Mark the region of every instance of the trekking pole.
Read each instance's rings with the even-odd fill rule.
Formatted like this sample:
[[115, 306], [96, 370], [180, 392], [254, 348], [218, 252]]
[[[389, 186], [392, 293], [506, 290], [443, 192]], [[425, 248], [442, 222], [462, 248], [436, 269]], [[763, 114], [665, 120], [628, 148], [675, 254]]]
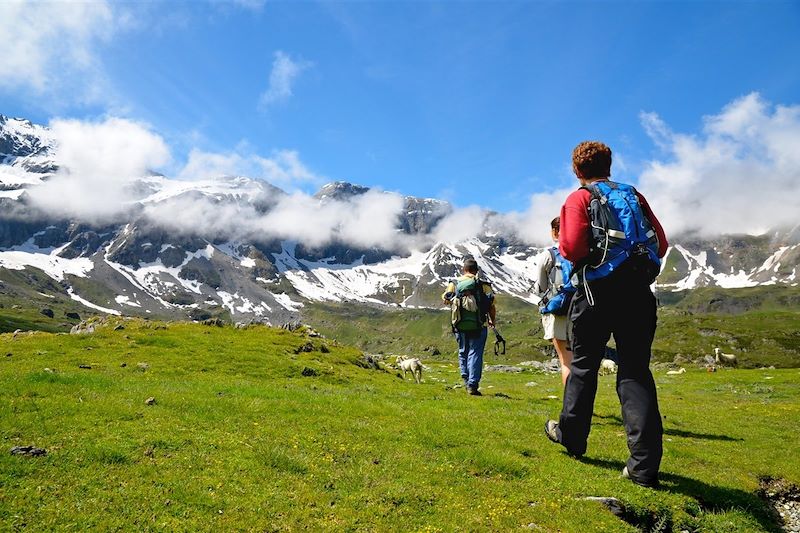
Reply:
[[494, 346], [494, 352], [495, 356], [500, 355], [506, 355], [506, 342], [505, 340], [499, 331], [496, 326], [492, 326], [492, 329], [495, 335], [496, 339]]

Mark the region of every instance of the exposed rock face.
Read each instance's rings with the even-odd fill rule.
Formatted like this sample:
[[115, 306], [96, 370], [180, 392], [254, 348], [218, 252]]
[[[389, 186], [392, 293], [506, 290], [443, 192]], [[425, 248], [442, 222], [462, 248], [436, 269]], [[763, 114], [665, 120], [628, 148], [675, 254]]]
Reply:
[[334, 182], [325, 185], [313, 196], [320, 200], [346, 200], [359, 195], [367, 193], [370, 189], [366, 187], [341, 181]]
[[9, 158], [17, 158], [50, 155], [52, 145], [47, 136], [43, 127], [34, 125], [29, 120], [7, 117], [0, 114], [0, 158], [6, 157], [5, 162], [9, 165]]
[[[33, 235], [42, 229], [42, 224], [39, 222], [29, 222], [16, 220], [7, 218], [0, 215], [0, 248], [9, 248], [20, 245], [33, 237]], [[3, 204], [3, 200], [10, 200], [7, 198], [0, 198], [0, 213], [8, 213], [11, 209], [5, 210]]]
[[425, 198], [419, 198], [407, 196], [405, 199], [404, 213], [400, 221], [400, 227], [405, 233], [412, 234], [425, 234], [431, 231], [440, 220], [452, 212], [452, 208], [449, 203], [438, 200]]

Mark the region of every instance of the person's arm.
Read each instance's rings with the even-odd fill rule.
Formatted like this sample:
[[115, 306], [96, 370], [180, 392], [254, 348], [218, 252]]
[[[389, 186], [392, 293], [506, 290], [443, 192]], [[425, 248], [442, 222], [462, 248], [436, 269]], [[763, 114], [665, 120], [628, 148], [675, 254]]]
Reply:
[[651, 223], [656, 233], [659, 245], [658, 254], [659, 258], [663, 258], [669, 245], [663, 228], [658, 220], [655, 216], [646, 199], [637, 190], [637, 195], [645, 215]]
[[588, 190], [580, 189], [569, 195], [561, 209], [560, 217], [559, 250], [562, 256], [575, 264], [588, 256], [591, 231], [588, 209], [591, 195]]
[[455, 285], [452, 281], [447, 286], [446, 290], [441, 296], [442, 301], [444, 305], [450, 305], [453, 297], [455, 296]]
[[540, 303], [542, 298], [549, 288], [549, 272], [552, 265], [552, 256], [549, 250], [545, 250], [536, 257], [534, 268], [534, 273], [535, 277], [533, 287], [534, 296], [538, 298]]
[[488, 323], [489, 326], [492, 327], [496, 324], [496, 309], [495, 305], [494, 300], [492, 300], [488, 313], [489, 322]]

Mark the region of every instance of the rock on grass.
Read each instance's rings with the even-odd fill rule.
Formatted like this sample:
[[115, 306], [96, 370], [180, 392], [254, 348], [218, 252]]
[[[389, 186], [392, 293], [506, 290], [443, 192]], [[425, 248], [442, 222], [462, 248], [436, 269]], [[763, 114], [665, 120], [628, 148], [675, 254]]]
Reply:
[[13, 455], [19, 455], [31, 457], [42, 456], [46, 455], [48, 453], [45, 449], [36, 447], [31, 445], [26, 446], [16, 446], [10, 449], [10, 453]]

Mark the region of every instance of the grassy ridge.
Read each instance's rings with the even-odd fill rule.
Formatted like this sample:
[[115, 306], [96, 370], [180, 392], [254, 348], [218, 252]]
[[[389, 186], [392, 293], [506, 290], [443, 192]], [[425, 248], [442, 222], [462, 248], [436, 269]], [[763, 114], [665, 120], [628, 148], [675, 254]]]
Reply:
[[[538, 374], [485, 374], [481, 399], [450, 387], [460, 380], [452, 364], [430, 362], [422, 386], [398, 379], [394, 372], [364, 368], [359, 351], [320, 339], [263, 327], [241, 330], [193, 325], [125, 321], [123, 331], [106, 327], [89, 336], [37, 334], [0, 337], [0, 438], [5, 449], [31, 443], [49, 450], [46, 457], [26, 458], [0, 453], [0, 522], [2, 529], [63, 530], [93, 529], [214, 531], [223, 530], [515, 530], [534, 524], [546, 531], [636, 531], [582, 496], [615, 496], [626, 502], [630, 519], [650, 528], [660, 520], [670, 528], [710, 531], [777, 531], [775, 523], [755, 493], [760, 474], [800, 481], [800, 451], [794, 430], [800, 421], [798, 370], [705, 372], [693, 371], [678, 377], [656, 375], [666, 430], [663, 490], [642, 489], [618, 477], [627, 453], [612, 375], [601, 380], [587, 459], [574, 461], [540, 434], [543, 421], [559, 412], [560, 378]], [[144, 405], [147, 397], [155, 397], [156, 405]]]
[[[678, 306], [665, 306], [659, 310], [659, 324], [653, 348], [654, 361], [671, 362], [678, 356], [694, 360], [705, 355], [714, 355], [713, 348], [720, 347], [724, 352], [736, 353], [743, 367], [773, 366], [792, 368], [800, 367], [800, 311], [791, 308], [761, 309], [737, 314], [693, 313]], [[445, 359], [452, 359], [455, 349], [455, 342], [449, 327], [449, 314], [448, 310], [415, 309], [403, 310], [342, 304], [334, 305], [308, 305], [305, 312], [308, 322], [322, 332], [370, 352], [411, 353], [430, 358], [431, 348], [436, 348]], [[488, 362], [493, 363], [550, 358], [553, 353], [550, 343], [542, 339], [542, 330], [537, 308], [515, 299], [499, 297], [498, 302], [498, 325], [507, 341], [507, 356], [494, 358], [490, 348], [495, 338], [490, 334], [487, 346]]]

